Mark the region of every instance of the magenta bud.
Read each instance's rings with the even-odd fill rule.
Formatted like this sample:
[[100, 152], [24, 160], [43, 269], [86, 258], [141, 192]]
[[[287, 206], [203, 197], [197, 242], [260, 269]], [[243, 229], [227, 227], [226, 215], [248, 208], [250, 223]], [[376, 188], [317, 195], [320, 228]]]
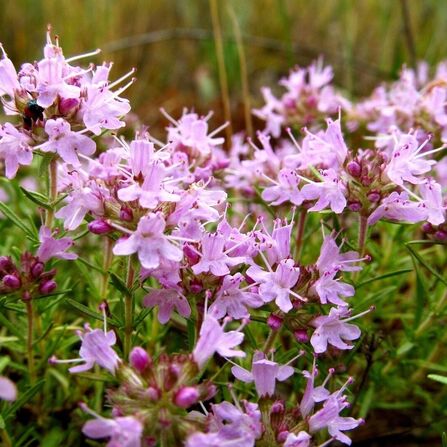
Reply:
[[28, 291], [24, 291], [22, 294], [22, 300], [25, 301], [30, 301], [32, 298], [31, 293]]
[[183, 251], [188, 260], [190, 264], [191, 265], [193, 265], [200, 261], [200, 257], [197, 253], [190, 245], [186, 244], [185, 244], [183, 248]]
[[185, 409], [189, 407], [197, 402], [199, 398], [199, 393], [195, 387], [188, 386], [180, 389], [176, 392], [174, 398], [174, 402], [177, 406]]
[[57, 286], [56, 282], [53, 280], [48, 280], [43, 282], [42, 282], [39, 287], [39, 291], [42, 295], [46, 295], [49, 294], [55, 290]]
[[72, 98], [68, 98], [64, 99], [61, 99], [59, 103], [59, 110], [60, 114], [65, 115], [67, 115], [72, 112], [78, 107], [79, 103], [78, 99]]
[[103, 220], [94, 220], [88, 224], [88, 230], [94, 234], [95, 234], [99, 235], [108, 233], [112, 231], [113, 231], [113, 227], [105, 221]]
[[156, 388], [151, 386], [149, 387], [148, 387], [145, 393], [145, 394], [149, 399], [153, 401], [157, 401], [159, 400], [161, 396], [161, 391]]
[[130, 363], [134, 369], [135, 369], [140, 372], [142, 372], [147, 368], [151, 361], [150, 357], [144, 349], [140, 347], [134, 347], [130, 353], [129, 358]]
[[361, 181], [362, 185], [367, 186], [371, 185], [372, 181], [373, 181], [369, 176], [365, 175], [361, 178]]
[[422, 226], [422, 230], [424, 233], [431, 234], [435, 233], [436, 230], [435, 229], [431, 223], [427, 222], [425, 222]]
[[34, 279], [36, 279], [40, 277], [40, 276], [44, 271], [44, 264], [41, 262], [36, 262], [31, 269], [31, 274]]
[[362, 169], [361, 170], [361, 166], [357, 161], [353, 160], [348, 163], [346, 168], [349, 174], [356, 178], [360, 177]]
[[277, 439], [278, 442], [281, 443], [285, 442], [289, 434], [289, 432], [285, 430], [286, 431], [282, 431], [278, 434]]
[[113, 407], [112, 410], [112, 415], [115, 419], [115, 417], [121, 417], [125, 415], [119, 407]]
[[306, 343], [309, 341], [309, 337], [306, 330], [304, 329], [299, 329], [293, 332], [296, 339], [299, 343]]
[[14, 265], [9, 257], [5, 256], [0, 256], [0, 272], [5, 272], [9, 271], [13, 269]]
[[368, 200], [372, 203], [376, 203], [379, 202], [381, 197], [380, 193], [376, 191], [371, 191], [373, 192], [368, 193], [367, 198], [368, 196]]
[[200, 293], [203, 289], [203, 285], [202, 284], [199, 280], [195, 279], [193, 279], [190, 284], [190, 289], [192, 293], [196, 294]]
[[350, 211], [357, 212], [361, 210], [362, 206], [360, 202], [351, 202], [348, 204], [348, 208]]
[[296, 101], [292, 98], [289, 97], [289, 98], [284, 99], [283, 102], [284, 107], [288, 109], [295, 109], [296, 107]]
[[283, 319], [279, 316], [274, 314], [270, 314], [267, 319], [267, 323], [269, 327], [273, 330], [278, 330], [281, 328], [283, 321]]
[[278, 414], [280, 414], [284, 413], [285, 409], [284, 404], [282, 401], [277, 401], [273, 403], [271, 407], [271, 413]]
[[133, 221], [133, 213], [131, 209], [127, 207], [122, 207], [120, 211], [120, 212], [119, 216], [122, 221], [129, 222]]
[[20, 278], [13, 274], [8, 274], [3, 277], [3, 284], [7, 287], [11, 289], [19, 289], [21, 286], [21, 282]]
[[446, 241], [447, 239], [447, 232], [441, 230], [437, 230], [434, 235], [436, 239], [440, 240], [441, 241]]

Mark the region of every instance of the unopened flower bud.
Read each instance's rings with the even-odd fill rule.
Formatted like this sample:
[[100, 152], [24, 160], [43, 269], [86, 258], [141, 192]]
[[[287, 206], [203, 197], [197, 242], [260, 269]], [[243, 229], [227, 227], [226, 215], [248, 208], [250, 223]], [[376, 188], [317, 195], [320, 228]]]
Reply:
[[200, 293], [203, 289], [203, 285], [202, 282], [196, 279], [193, 279], [190, 284], [190, 289], [192, 293], [196, 294]]
[[375, 191], [370, 191], [367, 196], [369, 201], [372, 203], [376, 203], [380, 201], [381, 196], [379, 192]]
[[197, 402], [199, 398], [199, 391], [194, 387], [188, 386], [182, 388], [175, 393], [174, 400], [175, 405], [185, 409], [189, 407]]
[[61, 115], [67, 115], [75, 111], [79, 104], [78, 100], [74, 98], [67, 98], [65, 99], [61, 99], [59, 103], [59, 111]]
[[31, 293], [27, 290], [22, 293], [22, 300], [25, 301], [30, 301], [32, 298]]
[[56, 282], [53, 280], [48, 280], [43, 282], [42, 282], [39, 287], [39, 291], [42, 295], [46, 295], [49, 294], [55, 290], [57, 286]]
[[423, 232], [428, 234], [432, 234], [436, 231], [432, 224], [428, 222], [425, 222], [422, 226], [421, 228]]
[[3, 277], [3, 285], [13, 290], [18, 289], [21, 287], [21, 281], [19, 277], [13, 274], [8, 274]]
[[271, 413], [280, 414], [284, 413], [285, 408], [283, 402], [278, 400], [279, 401], [274, 402], [271, 407]]
[[300, 343], [306, 343], [309, 341], [309, 337], [306, 330], [304, 329], [299, 329], [294, 331], [294, 335], [296, 340]]
[[146, 389], [145, 394], [150, 400], [155, 401], [155, 402], [159, 400], [161, 396], [161, 394], [160, 390], [154, 387], [151, 386]]
[[371, 185], [372, 181], [372, 180], [369, 176], [365, 175], [361, 178], [361, 181], [362, 185], [367, 186]]
[[289, 434], [290, 433], [286, 430], [281, 432], [280, 432], [277, 437], [277, 441], [282, 444], [283, 443], [285, 442]]
[[348, 173], [354, 177], [360, 177], [362, 169], [361, 170], [361, 166], [357, 161], [353, 160], [348, 163], [346, 168], [348, 172]]
[[40, 262], [36, 262], [31, 269], [31, 274], [34, 279], [36, 279], [40, 277], [40, 276], [44, 271], [44, 265], [43, 263], [39, 261]]
[[113, 227], [105, 221], [103, 220], [94, 220], [88, 224], [88, 229], [91, 233], [99, 235], [108, 233], [112, 231], [113, 231]]
[[183, 248], [183, 251], [188, 260], [191, 266], [192, 265], [199, 263], [200, 257], [197, 253], [190, 245], [186, 244], [185, 244]]
[[360, 211], [362, 207], [361, 203], [357, 201], [353, 201], [355, 202], [350, 202], [348, 205], [348, 209], [351, 211], [356, 212]]
[[446, 232], [442, 230], [437, 230], [434, 235], [436, 239], [442, 241], [446, 241], [447, 239], [447, 232]]
[[151, 360], [149, 356], [145, 350], [143, 348], [139, 347], [134, 347], [130, 353], [129, 358], [130, 363], [134, 369], [135, 369], [140, 372], [143, 372], [148, 366], [151, 362]]
[[127, 222], [131, 222], [133, 219], [133, 213], [131, 209], [127, 207], [122, 207], [120, 211], [119, 216], [121, 220]]
[[274, 314], [270, 314], [267, 319], [267, 323], [269, 327], [273, 330], [278, 330], [281, 328], [283, 321], [283, 319], [279, 316]]
[[14, 267], [14, 265], [9, 257], [5, 256], [0, 256], [0, 275], [3, 271], [5, 273], [11, 271]]

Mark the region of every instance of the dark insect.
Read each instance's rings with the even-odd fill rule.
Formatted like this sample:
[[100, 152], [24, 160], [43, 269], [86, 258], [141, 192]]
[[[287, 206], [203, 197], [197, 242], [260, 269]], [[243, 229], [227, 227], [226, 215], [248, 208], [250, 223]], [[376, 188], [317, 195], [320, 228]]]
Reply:
[[40, 119], [43, 120], [43, 114], [44, 108], [38, 105], [36, 100], [34, 99], [28, 102], [24, 110], [23, 115], [23, 122], [25, 130], [31, 130], [33, 123]]

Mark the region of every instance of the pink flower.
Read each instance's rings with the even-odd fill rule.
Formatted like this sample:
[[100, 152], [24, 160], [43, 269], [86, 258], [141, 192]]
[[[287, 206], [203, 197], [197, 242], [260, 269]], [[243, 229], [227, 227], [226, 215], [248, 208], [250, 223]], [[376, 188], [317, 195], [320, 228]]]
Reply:
[[167, 289], [155, 289], [145, 296], [144, 301], [144, 305], [147, 307], [159, 306], [158, 318], [159, 322], [163, 324], [167, 323], [171, 317], [172, 312], [175, 308], [179, 314], [187, 319], [191, 314], [191, 308], [185, 296], [180, 291], [178, 287]]
[[261, 284], [259, 288], [259, 294], [265, 302], [275, 301], [279, 308], [286, 313], [291, 310], [293, 306], [290, 299], [290, 295], [304, 301], [305, 299], [291, 290], [297, 282], [300, 274], [300, 269], [294, 266], [294, 262], [291, 258], [279, 262], [275, 272], [271, 270], [266, 272], [256, 265], [251, 266], [247, 271], [247, 275]]
[[308, 433], [304, 431], [300, 431], [297, 436], [293, 433], [289, 433], [283, 446], [284, 447], [309, 447], [311, 438], [312, 438]]
[[42, 226], [39, 231], [39, 235], [40, 245], [37, 251], [36, 255], [43, 264], [53, 257], [61, 259], [72, 260], [77, 259], [78, 255], [74, 253], [65, 253], [73, 244], [73, 240], [67, 237], [56, 239], [53, 237], [50, 229], [44, 226]]
[[345, 253], [340, 253], [340, 248], [332, 235], [327, 235], [324, 239], [316, 265], [321, 275], [328, 271], [335, 269], [346, 271], [358, 271], [362, 269], [360, 266], [350, 265], [356, 262], [360, 261], [358, 253], [354, 251], [350, 251]]
[[423, 201], [423, 207], [425, 208], [427, 215], [427, 221], [434, 225], [438, 225], [442, 224], [445, 220], [445, 207], [443, 203], [442, 190], [441, 185], [431, 179], [427, 179], [426, 181], [419, 186], [419, 191], [422, 197]]
[[96, 419], [88, 421], [85, 423], [82, 429], [83, 434], [88, 437], [93, 439], [110, 438], [109, 442], [107, 443], [107, 447], [141, 447], [141, 439], [144, 427], [142, 423], [136, 418], [132, 416], [118, 417], [111, 419], [104, 418], [86, 407], [83, 403], [81, 407], [86, 411], [96, 417]]
[[215, 300], [209, 310], [215, 318], [219, 319], [227, 315], [235, 319], [240, 319], [249, 317], [248, 309], [262, 306], [264, 303], [259, 295], [239, 288], [240, 284], [244, 281], [244, 277], [241, 273], [237, 273], [234, 275], [228, 275], [223, 278], [223, 281], [221, 286], [217, 292]]
[[208, 359], [213, 356], [215, 352], [224, 357], [245, 357], [246, 355], [244, 351], [233, 349], [243, 341], [245, 335], [239, 331], [243, 328], [244, 324], [239, 327], [239, 329], [227, 332], [224, 331], [225, 327], [229, 320], [230, 319], [225, 319], [224, 324], [221, 326], [214, 316], [208, 313], [203, 322], [200, 331], [199, 338], [193, 352], [194, 359], [200, 368], [203, 368]]
[[67, 163], [69, 163], [75, 166], [81, 166], [78, 157], [78, 153], [88, 156], [92, 155], [96, 149], [96, 145], [94, 141], [88, 137], [77, 132], [71, 131], [69, 123], [61, 118], [57, 118], [56, 120], [52, 119], [46, 121], [45, 130], [49, 137], [49, 141], [40, 146], [41, 150], [45, 152], [57, 152], [60, 157]]
[[326, 304], [329, 302], [341, 306], [346, 306], [346, 302], [341, 299], [340, 296], [346, 297], [350, 297], [355, 294], [355, 290], [353, 286], [342, 282], [338, 279], [334, 279], [338, 269], [333, 269], [323, 273], [318, 280], [314, 283], [312, 287], [318, 295], [322, 304]]
[[346, 188], [342, 181], [334, 169], [321, 170], [322, 182], [313, 182], [305, 185], [301, 191], [305, 200], [311, 200], [318, 199], [316, 203], [309, 211], [320, 211], [329, 206], [335, 214], [340, 214], [346, 206], [347, 202], [345, 196]]
[[104, 330], [96, 329], [92, 330], [88, 325], [85, 325], [85, 332], [78, 331], [78, 335], [82, 342], [80, 350], [80, 358], [64, 360], [59, 360], [54, 356], [48, 361], [52, 364], [65, 363], [76, 363], [83, 362], [83, 364], [69, 368], [70, 373], [76, 373], [88, 371], [96, 364], [108, 370], [113, 374], [121, 361], [112, 347], [116, 342], [116, 336], [113, 330], [107, 331], [106, 317], [104, 312]]
[[345, 320], [340, 319], [340, 317], [349, 315], [347, 308], [331, 308], [328, 316], [321, 316], [314, 319], [311, 323], [316, 329], [313, 334], [310, 341], [316, 353], [322, 353], [326, 351], [328, 344], [330, 344], [339, 349], [343, 350], [348, 349], [353, 349], [352, 345], [346, 343], [346, 341], [350, 341], [358, 339], [362, 333], [356, 325], [346, 323], [354, 317], [352, 317]]
[[403, 134], [396, 138], [396, 142], [391, 157], [391, 159], [385, 170], [388, 177], [396, 184], [400, 186], [406, 181], [415, 184], [421, 183], [425, 180], [415, 177], [431, 170], [432, 165], [436, 163], [434, 160], [425, 160], [422, 158], [428, 154], [420, 152], [431, 139], [428, 139], [420, 145], [414, 134]]
[[287, 379], [294, 374], [294, 368], [288, 365], [298, 357], [296, 357], [285, 365], [281, 365], [273, 361], [266, 358], [265, 354], [259, 351], [256, 351], [253, 356], [251, 373], [238, 365], [232, 366], [232, 372], [235, 377], [240, 380], [247, 383], [254, 382], [259, 397], [269, 396], [273, 396], [275, 391], [276, 380], [283, 381]]
[[158, 267], [162, 259], [179, 262], [183, 259], [183, 251], [169, 240], [169, 236], [164, 234], [166, 224], [162, 212], [152, 213], [141, 218], [138, 224], [137, 230], [127, 238], [118, 240], [113, 249], [114, 255], [123, 255], [127, 256], [138, 252], [138, 257], [142, 266], [147, 269], [153, 269]]
[[230, 257], [227, 253], [231, 250], [224, 251], [224, 248], [226, 241], [225, 237], [219, 233], [208, 233], [203, 236], [201, 243], [202, 247], [201, 258], [199, 262], [191, 267], [195, 275], [205, 272], [210, 272], [217, 276], [223, 276], [230, 273], [230, 267], [243, 263], [247, 259], [244, 257]]
[[262, 193], [262, 199], [276, 206], [288, 201], [293, 204], [298, 206], [302, 204], [304, 198], [298, 188], [299, 183], [299, 179], [297, 175], [293, 170], [287, 169], [282, 169], [278, 175], [278, 182], [273, 186], [267, 187]]
[[8, 95], [12, 99], [16, 90], [20, 89], [16, 70], [12, 62], [8, 57], [1, 44], [0, 45], [0, 49], [3, 55], [0, 61], [0, 96]]
[[343, 417], [338, 414], [349, 405], [345, 400], [344, 396], [338, 397], [336, 393], [327, 399], [323, 406], [324, 407], [309, 418], [309, 428], [311, 433], [327, 428], [330, 435], [339, 441], [345, 444], [350, 445], [352, 441], [349, 437], [345, 435], [342, 431], [354, 429], [364, 421], [361, 419], [355, 419], [351, 417]]
[[409, 195], [405, 192], [399, 193], [395, 191], [390, 194], [390, 195], [383, 199], [379, 207], [375, 209], [368, 219], [368, 225], [372, 225], [382, 218], [384, 218], [392, 220], [405, 221], [413, 223], [421, 221], [426, 218], [427, 212], [416, 202], [409, 200]]
[[32, 149], [29, 145], [31, 141], [27, 135], [18, 131], [11, 123], [6, 123], [0, 126], [0, 159], [3, 159], [5, 164], [6, 177], [10, 179], [15, 177], [16, 174], [20, 165], [31, 165], [33, 157]]

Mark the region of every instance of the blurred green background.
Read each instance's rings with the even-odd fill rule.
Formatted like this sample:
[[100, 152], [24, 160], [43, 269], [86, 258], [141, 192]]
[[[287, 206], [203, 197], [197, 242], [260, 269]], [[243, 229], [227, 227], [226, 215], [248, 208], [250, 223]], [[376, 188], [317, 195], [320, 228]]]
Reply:
[[[295, 64], [307, 64], [321, 54], [335, 68], [337, 84], [353, 95], [365, 95], [379, 82], [395, 77], [403, 63], [413, 64], [417, 58], [434, 64], [447, 56], [447, 40], [444, 33], [447, 16], [447, 2], [436, 0], [238, 0], [218, 0], [224, 40], [224, 51], [236, 128], [242, 126], [242, 101], [240, 71], [234, 26], [228, 9], [233, 8], [243, 36], [251, 95], [255, 104], [261, 102], [259, 91], [261, 85], [272, 85]], [[157, 125], [161, 119], [158, 109], [162, 106], [177, 115], [185, 105], [200, 111], [215, 109], [219, 118], [220, 102], [218, 78], [209, 4], [206, 0], [2, 0], [0, 20], [0, 40], [16, 65], [40, 58], [47, 24], [51, 23], [55, 34], [59, 34], [66, 56], [81, 53], [100, 47], [104, 51], [94, 61], [111, 60], [115, 62], [113, 73], [116, 78], [133, 67], [137, 68], [138, 82], [127, 92], [137, 113], [146, 124]]]

